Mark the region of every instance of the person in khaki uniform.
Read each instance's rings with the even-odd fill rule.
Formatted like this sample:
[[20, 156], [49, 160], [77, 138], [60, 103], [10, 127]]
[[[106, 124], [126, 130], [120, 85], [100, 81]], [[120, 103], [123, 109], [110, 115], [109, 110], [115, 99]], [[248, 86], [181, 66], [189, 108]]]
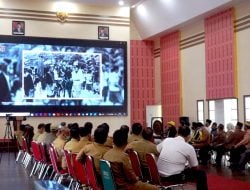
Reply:
[[[91, 144], [89, 144], [82, 148], [80, 152], [78, 153], [76, 159], [78, 160], [82, 160], [80, 159], [84, 158], [84, 155], [88, 155], [93, 157], [94, 161], [94, 165], [96, 170], [99, 175], [100, 173], [99, 160], [103, 158], [103, 156], [110, 148], [104, 145], [105, 141], [106, 143], [107, 135], [108, 135], [106, 130], [103, 128], [98, 126], [94, 132], [94, 142]], [[99, 176], [100, 178], [100, 175]]]
[[90, 144], [92, 143], [91, 138], [91, 132], [90, 128], [83, 126], [85, 127], [81, 127], [79, 128], [80, 142], [79, 140], [78, 145], [80, 150], [86, 146], [84, 145]]
[[[110, 148], [114, 147], [113, 146], [113, 141], [112, 137], [108, 136], [107, 137], [106, 142], [105, 141], [104, 145]], [[104, 129], [106, 131], [107, 135], [109, 134], [109, 125], [106, 123], [103, 123], [97, 127], [99, 128], [100, 127]]]
[[64, 129], [59, 129], [57, 133], [57, 137], [56, 138], [52, 143], [54, 146], [56, 150], [59, 157], [58, 160], [59, 163], [61, 163], [61, 161], [63, 154], [63, 149], [66, 143], [66, 134]]
[[[72, 153], [78, 153], [80, 150], [78, 143], [79, 145], [79, 128], [78, 124], [72, 124], [71, 128], [70, 129], [70, 137], [71, 139], [65, 144], [64, 149], [65, 150], [70, 151]], [[62, 161], [62, 168], [65, 169], [67, 168], [66, 159], [64, 155], [63, 154]]]
[[112, 170], [114, 175], [114, 178], [118, 189], [140, 190], [152, 190], [159, 189], [158, 187], [150, 184], [141, 182], [136, 175], [133, 170], [128, 154], [125, 153], [124, 150], [127, 144], [127, 140], [128, 136], [123, 130], [119, 129], [114, 132], [113, 138], [114, 148], [111, 149], [107, 152], [105, 154], [103, 158], [111, 163]]
[[40, 123], [37, 127], [37, 132], [34, 134], [33, 139], [35, 141], [37, 141], [39, 136], [44, 132], [45, 123], [44, 125], [44, 123]]
[[142, 129], [142, 125], [139, 123], [133, 123], [132, 127], [131, 134], [128, 138], [128, 143], [132, 142], [133, 141], [141, 140], [142, 139], [141, 135]]
[[126, 151], [131, 149], [136, 151], [137, 152], [143, 168], [147, 168], [146, 155], [148, 153], [152, 153], [157, 157], [159, 154], [157, 150], [156, 146], [153, 142], [152, 144], [153, 138], [153, 132], [152, 128], [148, 127], [146, 128], [144, 128], [142, 132], [142, 139], [137, 141], [134, 141], [128, 144], [126, 148]]

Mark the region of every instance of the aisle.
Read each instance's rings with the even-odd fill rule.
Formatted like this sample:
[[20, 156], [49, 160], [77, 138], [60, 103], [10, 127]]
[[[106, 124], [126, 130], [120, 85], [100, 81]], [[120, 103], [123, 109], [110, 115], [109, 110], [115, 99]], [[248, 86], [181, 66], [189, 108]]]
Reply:
[[18, 164], [15, 162], [14, 153], [10, 153], [10, 157], [7, 152], [2, 155], [2, 159], [0, 165], [0, 176], [1, 174], [0, 181], [0, 189], [3, 190], [34, 190], [33, 182], [32, 178], [29, 178], [28, 175], [22, 165]]

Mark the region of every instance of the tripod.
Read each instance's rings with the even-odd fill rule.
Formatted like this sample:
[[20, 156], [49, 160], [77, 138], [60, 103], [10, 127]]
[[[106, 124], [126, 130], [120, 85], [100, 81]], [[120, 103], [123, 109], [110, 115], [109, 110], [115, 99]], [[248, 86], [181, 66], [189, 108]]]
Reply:
[[[10, 159], [10, 152], [11, 148], [16, 148], [16, 144], [15, 139], [13, 135], [11, 125], [9, 120], [7, 120], [5, 131], [5, 134], [3, 140], [3, 145], [0, 157], [0, 163], [1, 163], [3, 152], [5, 152], [7, 149], [8, 157], [8, 162]], [[16, 151], [15, 149], [14, 151]]]

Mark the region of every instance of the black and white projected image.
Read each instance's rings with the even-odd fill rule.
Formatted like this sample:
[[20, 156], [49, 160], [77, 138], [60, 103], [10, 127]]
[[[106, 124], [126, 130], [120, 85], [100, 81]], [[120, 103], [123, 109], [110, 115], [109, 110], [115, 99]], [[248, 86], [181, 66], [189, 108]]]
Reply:
[[24, 98], [29, 99], [31, 98], [36, 100], [43, 99], [96, 99], [100, 101], [102, 99], [101, 92], [101, 65], [102, 55], [97, 53], [89, 53], [67, 52], [34, 51], [23, 51], [23, 80]]
[[124, 105], [125, 93], [125, 81], [124, 70], [125, 66], [124, 59], [125, 55], [124, 48], [114, 47], [90, 47], [58, 45], [53, 45], [5, 43], [0, 43], [0, 80], [5, 81], [0, 84], [2, 91], [0, 97], [0, 105], [35, 106], [119, 106]]

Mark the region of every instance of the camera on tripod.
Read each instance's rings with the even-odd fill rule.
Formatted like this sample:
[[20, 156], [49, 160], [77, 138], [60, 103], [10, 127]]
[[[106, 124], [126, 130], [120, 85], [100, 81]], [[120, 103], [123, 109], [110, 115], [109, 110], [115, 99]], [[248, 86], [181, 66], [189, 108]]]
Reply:
[[6, 118], [7, 122], [20, 120], [21, 121], [25, 121], [26, 119], [26, 117], [24, 116], [12, 116], [12, 114], [6, 114]]
[[11, 116], [13, 114], [6, 114], [6, 119], [8, 122], [11, 121], [15, 120], [15, 117]]

